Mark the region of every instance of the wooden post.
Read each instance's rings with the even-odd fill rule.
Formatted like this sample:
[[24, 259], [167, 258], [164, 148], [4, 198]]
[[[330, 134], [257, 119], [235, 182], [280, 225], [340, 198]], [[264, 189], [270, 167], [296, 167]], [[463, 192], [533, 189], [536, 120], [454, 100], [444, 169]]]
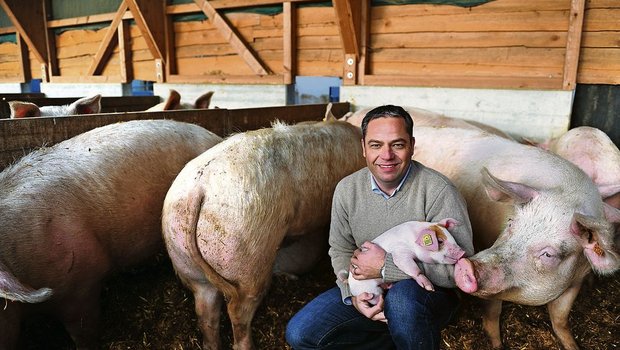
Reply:
[[297, 17], [295, 4], [286, 1], [283, 5], [283, 45], [284, 55], [283, 59], [284, 73], [284, 84], [293, 84], [296, 74], [296, 62], [297, 58], [296, 51], [297, 47], [296, 42]]
[[357, 60], [355, 54], [345, 54], [344, 70], [343, 85], [356, 85], [357, 81]]
[[579, 60], [580, 49], [585, 7], [585, 0], [572, 0], [570, 14], [568, 31], [567, 36], [566, 52], [564, 65], [563, 80], [562, 88], [565, 90], [572, 90], [576, 88], [576, 83]]
[[165, 74], [165, 65], [162, 59], [155, 59], [156, 79], [157, 83], [162, 83], [166, 81]]
[[119, 52], [120, 62], [120, 70], [121, 82], [126, 83], [133, 81], [133, 73], [132, 54], [130, 42], [131, 42], [130, 26], [128, 20], [122, 20], [121, 24], [119, 25], [117, 33], [118, 37]]
[[263, 64], [255, 53], [234, 28], [222, 15], [218, 13], [214, 6], [208, 0], [193, 0], [195, 2], [211, 23], [229, 43], [237, 53], [248, 65], [254, 72], [255, 74], [262, 75], [269, 75], [270, 71], [267, 66]]
[[24, 83], [29, 81], [32, 79], [31, 72], [31, 68], [29, 55], [29, 51], [27, 45], [19, 33], [16, 33], [16, 39], [18, 47], [19, 57], [21, 65], [20, 74]]

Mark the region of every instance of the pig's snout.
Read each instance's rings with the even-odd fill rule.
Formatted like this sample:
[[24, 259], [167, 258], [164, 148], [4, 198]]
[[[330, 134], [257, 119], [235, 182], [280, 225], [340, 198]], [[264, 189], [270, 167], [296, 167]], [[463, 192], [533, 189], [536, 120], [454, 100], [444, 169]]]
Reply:
[[445, 251], [442, 253], [444, 254], [443, 259], [441, 259], [443, 263], [450, 264], [456, 264], [456, 262], [460, 259], [465, 256], [466, 252], [457, 245], [451, 245], [446, 247]]
[[478, 284], [475, 275], [475, 269], [473, 264], [470, 260], [466, 258], [462, 258], [457, 262], [455, 266], [454, 275], [455, 281], [459, 289], [463, 290], [462, 291], [470, 294], [476, 292], [478, 289]]
[[465, 256], [466, 252], [462, 249], [459, 247], [457, 246], [450, 250], [450, 257], [457, 261]]

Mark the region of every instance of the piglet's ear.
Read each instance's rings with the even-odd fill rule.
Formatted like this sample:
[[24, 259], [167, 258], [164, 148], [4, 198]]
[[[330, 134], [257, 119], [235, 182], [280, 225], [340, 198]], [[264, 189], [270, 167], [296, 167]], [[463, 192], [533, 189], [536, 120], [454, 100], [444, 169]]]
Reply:
[[450, 218], [446, 218], [437, 223], [439, 224], [438, 225], [450, 230], [461, 223], [456, 220], [457, 219]]
[[431, 229], [425, 229], [420, 231], [417, 238], [415, 242], [423, 249], [429, 251], [439, 251], [439, 243], [436, 232]]
[[620, 256], [614, 248], [613, 239], [614, 232], [612, 226], [607, 221], [584, 215], [579, 213], [575, 213], [572, 220], [570, 230], [584, 249], [584, 253], [591, 265], [594, 271], [599, 274], [610, 274], [620, 269]]
[[487, 195], [493, 200], [503, 202], [513, 202], [516, 204], [526, 204], [539, 195], [539, 192], [535, 189], [526, 185], [519, 183], [500, 180], [491, 174], [486, 167], [481, 170], [482, 174], [482, 179]]

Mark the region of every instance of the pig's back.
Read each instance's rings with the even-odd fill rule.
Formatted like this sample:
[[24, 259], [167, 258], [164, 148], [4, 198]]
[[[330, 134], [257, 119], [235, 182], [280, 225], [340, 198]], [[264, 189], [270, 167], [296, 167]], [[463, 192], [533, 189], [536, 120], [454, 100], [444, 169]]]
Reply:
[[[2, 214], [9, 227], [3, 231], [6, 235], [18, 231], [44, 247], [46, 240], [55, 241], [58, 250], [74, 251], [103, 249], [114, 265], [130, 265], [153, 253], [160, 244], [160, 215], [165, 193], [176, 175], [187, 162], [222, 139], [199, 126], [164, 120], [146, 120], [120, 123], [97, 128], [51, 147], [32, 152], [3, 172], [0, 178], [0, 183], [8, 188], [2, 201], [16, 215]], [[28, 224], [24, 225], [24, 218], [28, 218]]]
[[585, 179], [584, 174], [572, 164], [552, 153], [533, 146], [523, 144], [478, 130], [424, 127], [416, 127], [416, 141], [414, 159], [432, 168], [441, 172], [452, 180], [462, 183], [480, 180], [479, 172], [484, 166], [495, 176], [504, 180], [525, 183], [538, 188], [552, 188], [560, 186], [580, 186]]

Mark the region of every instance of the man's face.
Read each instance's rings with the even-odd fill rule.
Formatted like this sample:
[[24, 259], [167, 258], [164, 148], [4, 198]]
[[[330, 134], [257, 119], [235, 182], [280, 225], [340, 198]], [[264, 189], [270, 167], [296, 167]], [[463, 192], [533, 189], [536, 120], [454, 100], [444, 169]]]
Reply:
[[374, 176], [380, 188], [386, 193], [392, 193], [404, 176], [413, 156], [414, 139], [410, 137], [406, 130], [405, 122], [402, 118], [392, 117], [382, 117], [370, 121], [367, 126], [366, 135], [362, 142], [363, 153], [369, 169]]

